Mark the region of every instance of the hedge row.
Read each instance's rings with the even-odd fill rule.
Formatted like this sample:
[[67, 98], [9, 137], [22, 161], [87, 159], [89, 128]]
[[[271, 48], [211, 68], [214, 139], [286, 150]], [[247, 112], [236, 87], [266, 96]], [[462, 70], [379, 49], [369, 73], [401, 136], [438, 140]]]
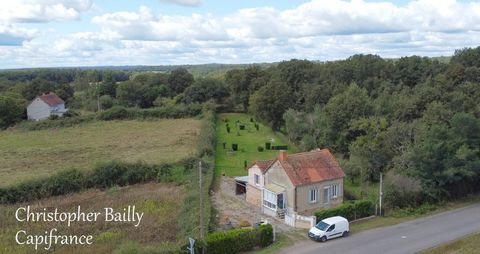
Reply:
[[20, 129], [30, 131], [47, 129], [52, 128], [60, 128], [76, 126], [83, 123], [91, 122], [95, 120], [95, 114], [90, 114], [92, 115], [88, 115], [69, 117], [65, 117], [57, 119], [48, 119], [40, 121], [24, 121], [16, 125]]
[[[210, 230], [214, 225], [215, 220], [212, 205], [209, 196], [210, 191], [213, 185], [214, 177], [214, 172], [215, 134], [215, 115], [212, 108], [208, 108], [208, 104], [203, 108], [200, 131], [197, 148], [197, 158], [192, 158], [184, 161], [185, 169], [190, 171], [189, 180], [184, 188], [188, 190], [183, 201], [178, 220], [179, 234], [179, 239], [186, 243], [188, 242], [188, 237], [200, 238], [200, 230], [199, 226], [200, 222], [199, 196], [201, 192], [203, 196], [204, 220], [205, 230]], [[202, 162], [203, 187], [200, 193], [198, 182], [199, 177], [198, 172], [198, 166], [200, 159]]]
[[100, 112], [97, 117], [98, 119], [103, 120], [131, 119], [164, 118], [179, 118], [192, 117], [201, 114], [202, 110], [202, 104], [181, 104], [177, 105], [147, 109], [131, 108], [127, 108], [119, 106], [116, 106], [104, 111]]
[[119, 106], [116, 106], [96, 114], [84, 115], [68, 117], [64, 117], [56, 119], [48, 119], [36, 122], [37, 121], [24, 121], [18, 124], [17, 127], [24, 130], [40, 130], [54, 128], [72, 127], [84, 123], [91, 122], [95, 120], [102, 120], [106, 121], [110, 120], [133, 119], [165, 118], [181, 118], [198, 116], [202, 111], [202, 104], [179, 104], [177, 105], [145, 109], [135, 108], [127, 108]]
[[257, 228], [237, 229], [221, 232], [210, 233], [205, 239], [205, 243], [206, 253], [211, 254], [224, 254], [245, 252], [253, 250], [256, 247], [265, 247], [269, 245], [273, 242], [273, 227], [269, 224], [266, 225], [261, 225]]
[[372, 201], [368, 200], [360, 200], [356, 201], [350, 201], [346, 202], [339, 206], [334, 208], [324, 209], [314, 212], [318, 222], [326, 218], [336, 216], [340, 216], [344, 217], [349, 220], [355, 220], [361, 218], [370, 216], [374, 214], [374, 205]]
[[47, 197], [63, 195], [80, 191], [89, 188], [108, 188], [116, 185], [121, 186], [152, 181], [166, 182], [173, 181], [172, 174], [173, 164], [150, 165], [142, 162], [130, 163], [116, 161], [112, 161], [96, 165], [92, 171], [82, 171], [74, 169], [63, 170], [49, 177], [26, 181], [10, 187], [4, 188], [0, 188], [0, 203], [5, 203], [10, 204], [29, 201]]

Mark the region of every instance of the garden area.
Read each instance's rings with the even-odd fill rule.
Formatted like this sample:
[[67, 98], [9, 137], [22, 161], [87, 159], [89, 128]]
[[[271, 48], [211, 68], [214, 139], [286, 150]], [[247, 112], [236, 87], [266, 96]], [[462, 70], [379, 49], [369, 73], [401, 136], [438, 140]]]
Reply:
[[[251, 165], [255, 160], [266, 160], [275, 158], [278, 154], [279, 147], [286, 150], [290, 153], [297, 153], [297, 148], [289, 143], [287, 139], [281, 134], [273, 132], [271, 128], [257, 121], [247, 114], [237, 113], [225, 113], [217, 115], [217, 131], [216, 160], [215, 162], [217, 174], [224, 174], [228, 176], [241, 176], [247, 174], [246, 167]], [[266, 143], [271, 144], [268, 148]]]

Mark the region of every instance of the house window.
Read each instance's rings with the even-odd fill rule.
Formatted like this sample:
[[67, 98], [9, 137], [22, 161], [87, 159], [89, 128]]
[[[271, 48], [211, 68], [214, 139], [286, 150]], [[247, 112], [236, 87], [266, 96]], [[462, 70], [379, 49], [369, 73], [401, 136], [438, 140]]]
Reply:
[[254, 174], [254, 181], [255, 185], [259, 185], [259, 181], [260, 177], [258, 174]]
[[331, 192], [332, 198], [334, 198], [338, 197], [338, 185], [332, 185], [331, 188]]
[[316, 203], [318, 199], [318, 189], [314, 188], [316, 189], [310, 189], [309, 194], [309, 202], [312, 203]]
[[264, 206], [274, 210], [278, 207], [276, 206], [277, 200], [277, 195], [274, 193], [264, 190], [263, 193], [263, 204]]

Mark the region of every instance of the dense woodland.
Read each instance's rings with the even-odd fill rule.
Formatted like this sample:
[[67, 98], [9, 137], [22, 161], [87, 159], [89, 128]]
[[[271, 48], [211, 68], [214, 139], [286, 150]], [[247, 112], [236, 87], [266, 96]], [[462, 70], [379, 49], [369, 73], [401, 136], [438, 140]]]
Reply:
[[25, 108], [29, 100], [44, 92], [53, 91], [66, 101], [72, 118], [79, 112], [86, 114], [115, 107], [153, 108], [214, 102], [220, 111], [248, 111], [258, 120], [267, 123], [275, 130], [283, 132], [304, 151], [318, 147], [329, 148], [338, 155], [350, 181], [377, 182], [381, 172], [387, 176], [387, 202], [392, 207], [414, 206], [427, 202], [436, 202], [463, 196], [480, 190], [480, 48], [457, 50], [448, 62], [417, 56], [394, 59], [384, 59], [375, 55], [355, 55], [345, 60], [328, 62], [315, 62], [304, 60], [293, 60], [267, 65], [240, 66], [234, 70], [230, 65], [223, 75], [204, 73], [195, 77], [186, 68], [179, 68], [166, 72], [108, 69], [45, 69], [0, 71], [0, 128], [6, 128], [26, 118]]

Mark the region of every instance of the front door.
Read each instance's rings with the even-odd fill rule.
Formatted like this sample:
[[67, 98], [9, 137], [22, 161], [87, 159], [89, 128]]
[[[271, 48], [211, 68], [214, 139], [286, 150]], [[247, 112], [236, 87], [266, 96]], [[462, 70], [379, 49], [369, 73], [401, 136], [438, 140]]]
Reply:
[[284, 207], [284, 197], [283, 193], [279, 193], [281, 194], [277, 194], [277, 208], [279, 209], [283, 209]]

